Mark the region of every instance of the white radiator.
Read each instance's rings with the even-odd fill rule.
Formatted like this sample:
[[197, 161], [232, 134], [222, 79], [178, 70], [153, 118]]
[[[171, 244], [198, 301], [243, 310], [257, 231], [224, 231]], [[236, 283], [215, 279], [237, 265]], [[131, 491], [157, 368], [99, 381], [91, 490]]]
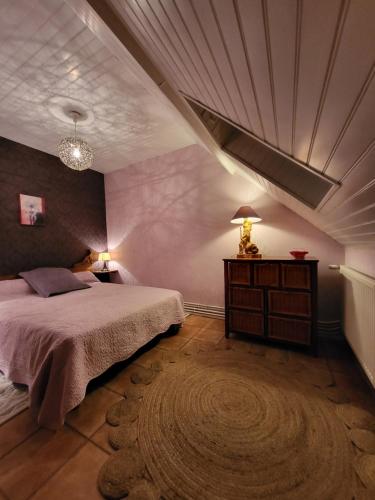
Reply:
[[375, 279], [367, 276], [347, 266], [340, 266], [340, 272], [345, 278], [344, 311], [344, 333], [364, 371], [375, 388]]

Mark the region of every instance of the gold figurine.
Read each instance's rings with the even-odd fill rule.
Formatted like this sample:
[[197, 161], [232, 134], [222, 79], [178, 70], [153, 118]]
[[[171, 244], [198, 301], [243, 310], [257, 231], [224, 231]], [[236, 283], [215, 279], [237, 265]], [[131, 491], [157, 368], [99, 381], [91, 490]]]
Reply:
[[240, 235], [239, 252], [237, 255], [238, 258], [260, 258], [262, 257], [256, 244], [251, 242], [251, 234], [252, 224], [261, 220], [254, 210], [247, 206], [244, 206], [239, 209], [234, 216], [231, 221], [233, 223], [237, 223], [242, 224], [240, 231]]

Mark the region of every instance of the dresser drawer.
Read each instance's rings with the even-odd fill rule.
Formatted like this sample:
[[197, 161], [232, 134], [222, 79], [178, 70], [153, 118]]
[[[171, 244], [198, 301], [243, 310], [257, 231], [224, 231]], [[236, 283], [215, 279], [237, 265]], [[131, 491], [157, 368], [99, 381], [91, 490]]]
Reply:
[[311, 296], [309, 293], [301, 292], [279, 291], [270, 290], [268, 293], [268, 305], [269, 313], [275, 313], [299, 316], [304, 317], [311, 317]]
[[254, 286], [279, 287], [279, 280], [280, 282], [279, 273], [279, 264], [273, 263], [268, 263], [262, 264], [254, 264]]
[[229, 263], [229, 284], [239, 284], [250, 285], [250, 266], [246, 263]]
[[248, 333], [253, 335], [264, 336], [264, 320], [262, 314], [248, 312], [236, 310], [229, 310], [229, 322], [230, 330], [239, 332]]
[[282, 287], [285, 288], [311, 289], [311, 270], [309, 265], [305, 264], [281, 264]]
[[232, 286], [230, 289], [230, 297], [229, 295], [230, 306], [238, 307], [255, 310], [263, 311], [264, 302], [263, 297], [263, 290]]
[[274, 339], [287, 341], [300, 344], [309, 345], [311, 344], [311, 322], [297, 319], [285, 318], [269, 316], [268, 321], [268, 336]]

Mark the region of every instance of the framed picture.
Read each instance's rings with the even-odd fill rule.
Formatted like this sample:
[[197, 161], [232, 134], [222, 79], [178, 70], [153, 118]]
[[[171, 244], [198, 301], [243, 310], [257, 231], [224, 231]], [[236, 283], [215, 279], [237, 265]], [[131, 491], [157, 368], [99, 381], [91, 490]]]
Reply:
[[45, 201], [43, 197], [26, 195], [27, 194], [19, 194], [20, 218], [20, 225], [39, 226], [43, 226], [45, 222]]

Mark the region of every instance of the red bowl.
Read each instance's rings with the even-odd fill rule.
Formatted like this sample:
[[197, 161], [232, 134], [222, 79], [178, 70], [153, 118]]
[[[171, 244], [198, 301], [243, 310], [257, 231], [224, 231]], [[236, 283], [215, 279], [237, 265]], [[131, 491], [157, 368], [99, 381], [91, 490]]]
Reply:
[[296, 259], [304, 259], [305, 257], [309, 252], [307, 251], [298, 250], [289, 251], [291, 252], [289, 253]]

